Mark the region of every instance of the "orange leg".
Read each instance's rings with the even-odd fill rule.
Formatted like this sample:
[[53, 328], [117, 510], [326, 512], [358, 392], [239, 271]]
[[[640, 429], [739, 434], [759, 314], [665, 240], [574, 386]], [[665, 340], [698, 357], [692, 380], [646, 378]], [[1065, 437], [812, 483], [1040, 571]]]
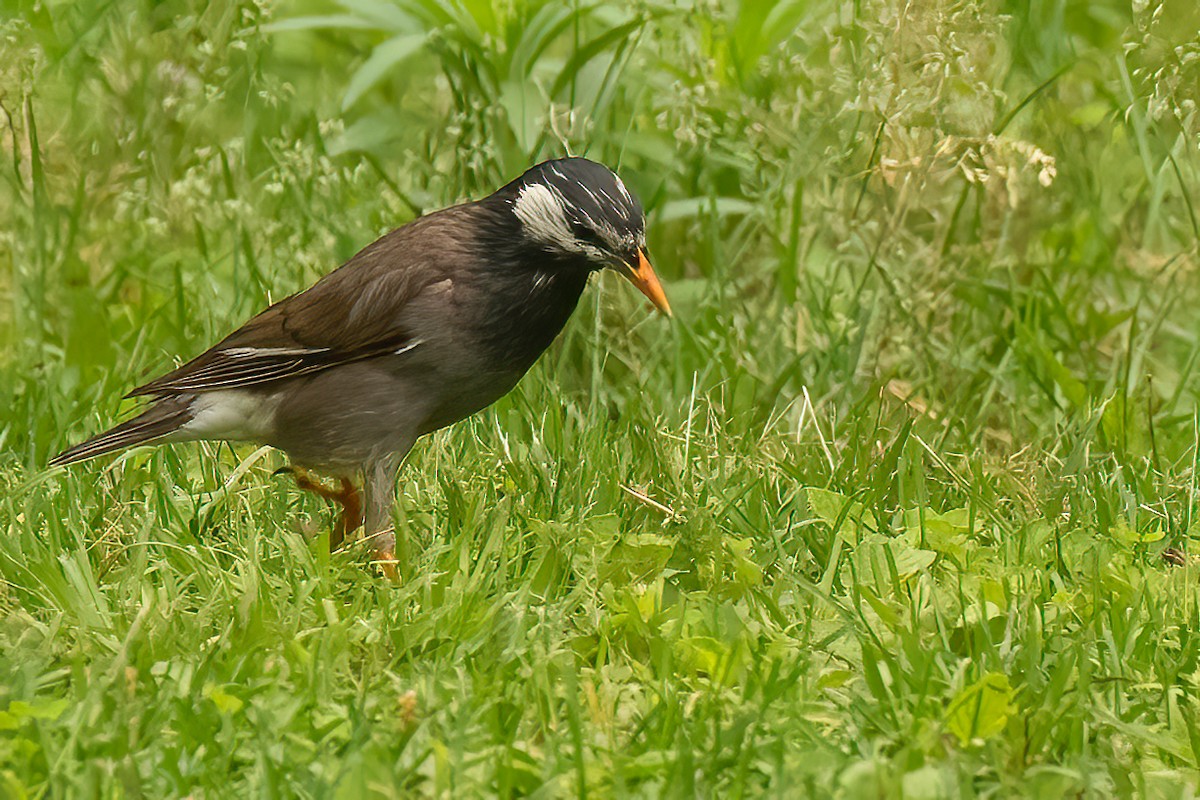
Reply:
[[329, 488], [306, 472], [296, 468], [288, 468], [287, 471], [292, 473], [300, 490], [310, 491], [341, 506], [342, 512], [340, 519], [331, 531], [329, 544], [331, 553], [339, 548], [347, 536], [363, 524], [364, 514], [362, 494], [348, 478], [341, 478], [341, 490]]
[[393, 547], [382, 547], [374, 551], [374, 563], [378, 566], [385, 577], [394, 582], [398, 580], [397, 561]]
[[391, 517], [391, 511], [396, 500], [396, 474], [399, 456], [390, 456], [364, 466], [364, 490], [366, 499], [365, 538], [370, 545], [373, 557], [372, 561], [389, 580], [397, 581], [399, 577], [399, 562], [396, 555], [396, 536]]
[[[341, 478], [341, 490], [338, 501], [342, 506], [342, 514], [338, 524], [331, 533], [331, 539], [330, 543], [331, 551], [337, 548], [354, 531], [363, 525], [364, 520], [363, 501], [362, 494], [349, 479]], [[334, 540], [336, 535], [336, 544]]]

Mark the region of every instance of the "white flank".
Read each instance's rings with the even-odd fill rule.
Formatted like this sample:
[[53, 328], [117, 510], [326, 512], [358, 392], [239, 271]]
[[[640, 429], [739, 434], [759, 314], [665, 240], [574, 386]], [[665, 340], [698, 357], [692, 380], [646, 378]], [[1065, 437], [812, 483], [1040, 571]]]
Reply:
[[277, 397], [240, 389], [228, 389], [199, 394], [193, 402], [192, 409], [195, 415], [192, 420], [181, 427], [179, 432], [188, 438], [203, 439], [261, 440], [270, 434], [274, 423], [274, 415], [279, 402]]

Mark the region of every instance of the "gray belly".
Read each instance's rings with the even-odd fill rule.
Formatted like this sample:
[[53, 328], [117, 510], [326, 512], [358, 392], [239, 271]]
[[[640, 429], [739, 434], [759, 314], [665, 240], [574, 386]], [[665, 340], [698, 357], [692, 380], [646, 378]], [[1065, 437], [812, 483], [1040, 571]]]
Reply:
[[268, 443], [285, 451], [299, 465], [335, 474], [351, 474], [365, 464], [389, 453], [406, 454], [420, 434], [431, 400], [418, 381], [389, 369], [378, 361], [365, 361], [336, 368], [297, 380], [282, 391]]
[[491, 405], [514, 388], [524, 373], [507, 372], [503, 373], [482, 372], [456, 382], [456, 386], [460, 387], [458, 391], [439, 395], [439, 401], [431, 407], [420, 431], [420, 436], [455, 423]]
[[351, 474], [367, 463], [390, 453], [404, 455], [420, 436], [456, 422], [492, 404], [515, 386], [523, 373], [471, 369], [472, 365], [444, 363], [437, 365], [416, 360], [378, 359], [345, 365], [296, 380], [279, 393], [268, 443], [283, 450], [299, 465], [332, 474]]

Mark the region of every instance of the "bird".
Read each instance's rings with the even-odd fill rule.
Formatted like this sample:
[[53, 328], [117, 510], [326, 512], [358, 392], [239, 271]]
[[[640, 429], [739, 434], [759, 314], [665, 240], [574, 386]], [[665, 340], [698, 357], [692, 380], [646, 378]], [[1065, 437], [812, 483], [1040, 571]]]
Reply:
[[607, 269], [621, 274], [669, 319], [672, 310], [648, 256], [645, 213], [640, 202], [612, 169], [580, 156], [542, 161], [486, 197], [425, 214], [382, 236], [306, 289], [274, 303], [199, 356], [127, 393], [150, 402], [138, 415], [57, 454], [49, 466], [69, 465], [135, 446], [204, 440], [264, 443], [285, 452], [296, 484], [341, 506], [341, 515], [328, 537], [331, 552], [361, 526], [382, 574], [396, 579], [395, 534], [390, 524], [401, 462], [419, 438], [477, 413], [511, 391], [564, 328], [592, 275]]

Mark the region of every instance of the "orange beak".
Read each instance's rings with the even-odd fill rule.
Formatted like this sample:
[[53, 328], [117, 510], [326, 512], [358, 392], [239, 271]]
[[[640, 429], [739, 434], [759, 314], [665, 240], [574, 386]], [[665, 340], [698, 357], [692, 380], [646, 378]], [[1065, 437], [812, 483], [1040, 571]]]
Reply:
[[660, 282], [643, 250], [639, 248], [638, 253], [638, 263], [636, 267], [631, 264], [624, 264], [624, 269], [620, 272], [653, 303], [655, 307], [669, 317], [673, 316], [668, 302]]

